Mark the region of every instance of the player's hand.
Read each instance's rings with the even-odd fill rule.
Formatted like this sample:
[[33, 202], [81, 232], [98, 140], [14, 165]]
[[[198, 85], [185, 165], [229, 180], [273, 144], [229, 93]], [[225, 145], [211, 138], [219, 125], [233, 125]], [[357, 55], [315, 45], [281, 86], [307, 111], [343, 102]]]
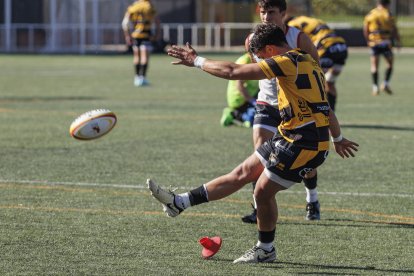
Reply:
[[186, 48], [183, 48], [176, 45], [174, 45], [170, 48], [167, 50], [167, 54], [175, 58], [179, 59], [179, 61], [172, 62], [173, 65], [183, 65], [191, 67], [195, 66], [194, 65], [194, 61], [198, 55], [196, 51], [192, 48], [190, 44], [187, 42], [186, 44]]
[[355, 152], [359, 151], [358, 150], [359, 145], [356, 143], [345, 138], [342, 139], [342, 140], [338, 142], [334, 142], [334, 147], [336, 152], [343, 158], [355, 157], [354, 151]]
[[132, 40], [130, 36], [125, 36], [125, 40], [127, 45], [130, 46], [132, 45]]

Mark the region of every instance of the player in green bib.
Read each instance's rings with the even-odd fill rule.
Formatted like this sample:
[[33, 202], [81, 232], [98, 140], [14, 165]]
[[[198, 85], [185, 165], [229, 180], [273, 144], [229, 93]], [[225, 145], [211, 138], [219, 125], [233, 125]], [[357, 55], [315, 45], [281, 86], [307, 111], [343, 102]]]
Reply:
[[[241, 80], [229, 80], [227, 88], [227, 102], [228, 106], [223, 109], [223, 114], [220, 122], [222, 126], [239, 125], [247, 127], [251, 127], [253, 121], [254, 115], [254, 109], [259, 88], [257, 80], [249, 80], [245, 81]], [[247, 64], [251, 63], [250, 55], [247, 53], [237, 59], [235, 63], [240, 64]]]

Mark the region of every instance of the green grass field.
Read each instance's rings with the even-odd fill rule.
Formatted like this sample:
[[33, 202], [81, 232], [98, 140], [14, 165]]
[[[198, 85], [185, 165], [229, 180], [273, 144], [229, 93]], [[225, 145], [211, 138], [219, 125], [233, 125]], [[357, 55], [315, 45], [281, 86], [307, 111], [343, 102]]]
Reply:
[[[413, 71], [414, 55], [397, 53], [392, 85], [396, 95], [372, 97], [368, 54], [351, 53], [347, 66], [338, 81], [339, 96], [337, 110], [344, 135], [360, 144], [357, 158], [345, 160], [333, 153], [319, 170], [319, 185], [322, 219], [318, 222], [304, 221], [305, 195], [303, 185], [299, 184], [278, 195], [280, 218], [277, 228], [278, 261], [272, 264], [235, 265], [231, 262], [256, 243], [257, 235], [255, 226], [243, 224], [239, 218], [251, 211], [251, 185], [224, 200], [203, 205], [188, 210], [176, 219], [167, 218], [146, 188], [145, 181], [149, 176], [165, 187], [178, 187], [178, 192], [184, 192], [229, 171], [252, 152], [251, 130], [237, 127], [221, 128], [219, 121], [225, 102], [226, 81], [214, 78], [195, 69], [171, 66], [168, 56], [153, 56], [149, 70], [150, 87], [133, 88], [132, 58], [128, 56], [0, 56], [0, 159], [0, 274], [5, 275], [69, 274], [74, 275], [328, 275], [395, 275], [414, 274], [414, 116]], [[69, 125], [80, 113], [97, 108], [109, 108], [117, 114], [119, 121], [113, 131], [103, 138], [90, 142], [77, 141], [69, 136]], [[222, 250], [211, 261], [202, 259], [198, 238], [217, 235], [223, 238]], [[210, 55], [205, 57], [234, 60], [236, 55]]]

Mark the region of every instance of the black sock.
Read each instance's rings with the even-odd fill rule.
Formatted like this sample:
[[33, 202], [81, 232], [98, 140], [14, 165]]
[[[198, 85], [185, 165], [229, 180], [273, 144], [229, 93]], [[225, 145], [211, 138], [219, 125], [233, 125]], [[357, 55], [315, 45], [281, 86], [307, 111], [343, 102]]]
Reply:
[[314, 177], [310, 178], [304, 178], [303, 180], [305, 187], [311, 190], [316, 188], [317, 186], [317, 173]]
[[139, 64], [135, 64], [135, 71], [136, 75], [140, 75], [141, 67], [141, 65]]
[[392, 74], [393, 68], [391, 67], [386, 69], [385, 80], [386, 81], [388, 82], [390, 79]]
[[372, 80], [374, 85], [378, 85], [378, 72], [374, 72], [370, 73], [372, 74]]
[[207, 193], [206, 188], [205, 190], [204, 185], [190, 191], [189, 193], [189, 197], [191, 205], [191, 206], [198, 205], [203, 203], [208, 202]]
[[332, 95], [331, 93], [327, 93], [328, 98], [328, 102], [330, 106], [333, 111], [335, 110], [336, 100], [336, 96]]
[[146, 76], [146, 72], [148, 67], [148, 64], [141, 64], [141, 68], [140, 75], [144, 76], [144, 77]]
[[272, 231], [258, 231], [258, 239], [260, 242], [267, 243], [272, 243], [274, 241], [275, 235], [275, 229]]

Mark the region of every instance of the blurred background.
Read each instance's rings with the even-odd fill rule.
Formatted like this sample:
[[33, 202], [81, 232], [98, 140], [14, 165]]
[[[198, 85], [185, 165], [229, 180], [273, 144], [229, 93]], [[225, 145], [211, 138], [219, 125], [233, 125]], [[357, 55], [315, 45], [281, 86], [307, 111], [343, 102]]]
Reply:
[[[0, 53], [86, 53], [125, 52], [127, 48], [124, 43], [124, 39], [121, 27], [121, 23], [126, 7], [134, 1], [128, 0], [0, 0]], [[240, 50], [245, 38], [246, 34], [259, 20], [255, 0], [152, 0], [162, 21], [162, 31], [163, 43], [182, 44], [188, 41], [200, 49], [211, 51], [225, 51]], [[323, 19], [341, 35], [346, 39], [349, 46], [366, 46], [362, 34], [362, 26], [364, 15], [375, 6], [376, 0], [288, 0], [288, 13], [294, 15], [305, 14]], [[414, 0], [392, 0], [391, 10], [396, 17], [402, 38], [403, 46], [414, 46]]]

